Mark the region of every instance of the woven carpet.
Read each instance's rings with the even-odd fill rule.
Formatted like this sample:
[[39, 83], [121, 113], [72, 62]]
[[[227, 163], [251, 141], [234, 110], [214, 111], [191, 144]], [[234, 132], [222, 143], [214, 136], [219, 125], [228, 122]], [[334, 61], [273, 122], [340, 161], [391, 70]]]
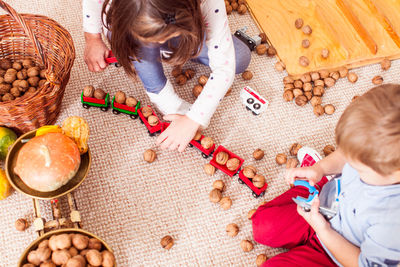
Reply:
[[[322, 148], [328, 144], [334, 144], [334, 128], [340, 116], [354, 95], [359, 95], [372, 87], [371, 79], [380, 73], [386, 82], [400, 82], [400, 61], [393, 62], [390, 71], [382, 72], [378, 64], [354, 70], [359, 76], [359, 81], [353, 85], [343, 78], [323, 96], [323, 104], [332, 103], [338, 110], [331, 116], [315, 117], [310, 104], [300, 107], [282, 100], [283, 87], [282, 80], [286, 73], [278, 73], [274, 68], [275, 59], [253, 53], [250, 69], [254, 74], [254, 78], [246, 83], [239, 74], [235, 80], [232, 93], [223, 100], [205, 134], [244, 159], [246, 164], [254, 164], [267, 178], [268, 186], [265, 196], [259, 199], [253, 198], [248, 188], [219, 171], [211, 178], [203, 172], [203, 165], [207, 162], [196, 149], [189, 148], [184, 152], [157, 151], [157, 160], [150, 165], [142, 160], [142, 153], [155, 145], [155, 138], [149, 136], [143, 124], [124, 115], [114, 115], [110, 110], [106, 113], [94, 108], [87, 110], [82, 108], [79, 97], [84, 86], [90, 84], [104, 89], [112, 95], [119, 89], [135, 96], [146, 104], [150, 103], [140, 82], [134, 82], [128, 79], [121, 68], [110, 67], [100, 74], [89, 73], [83, 59], [84, 42], [81, 23], [81, 1], [59, 0], [48, 1], [42, 0], [25, 1], [21, 0], [7, 0], [20, 13], [36, 13], [51, 17], [68, 29], [74, 39], [77, 56], [66, 91], [58, 123], [69, 116], [76, 115], [84, 117], [90, 125], [91, 135], [89, 143], [93, 158], [90, 174], [83, 183], [74, 193], [83, 223], [83, 228], [101, 237], [114, 249], [119, 266], [255, 266], [256, 255], [264, 252], [269, 258], [281, 251], [256, 244], [254, 250], [248, 253], [242, 251], [239, 244], [242, 239], [252, 240], [251, 222], [246, 217], [248, 211], [284, 192], [288, 187], [284, 181], [284, 168], [275, 164], [275, 155], [282, 152], [287, 153], [290, 146], [294, 142], [313, 147], [322, 153]], [[12, 196], [0, 203], [0, 267], [16, 266], [21, 253], [37, 236], [32, 227], [24, 232], [17, 232], [14, 227], [15, 220], [24, 216], [31, 224], [33, 220], [33, 207], [31, 199], [15, 191]], [[259, 116], [253, 116], [242, 104], [239, 97], [240, 89], [248, 84], [269, 100], [270, 104], [266, 111]], [[226, 184], [225, 196], [230, 196], [233, 201], [232, 208], [226, 211], [209, 201], [209, 193], [212, 188], [212, 181], [222, 179]], [[188, 101], [194, 101], [191, 90], [199, 76], [210, 72], [209, 68], [193, 63], [186, 65], [196, 71], [196, 77], [184, 86], [175, 85], [179, 94]], [[236, 13], [229, 17], [232, 32], [243, 26], [248, 26], [249, 35], [259, 34], [258, 30], [248, 14], [241, 16]], [[175, 240], [175, 244], [169, 252], [160, 247], [160, 239], [165, 235], [171, 235]], [[236, 223], [241, 228], [237, 237], [233, 238], [226, 235], [225, 228], [228, 223]], [[258, 147], [265, 151], [265, 158], [256, 162], [252, 159], [252, 153]], [[49, 202], [42, 202], [43, 210], [49, 211]]]

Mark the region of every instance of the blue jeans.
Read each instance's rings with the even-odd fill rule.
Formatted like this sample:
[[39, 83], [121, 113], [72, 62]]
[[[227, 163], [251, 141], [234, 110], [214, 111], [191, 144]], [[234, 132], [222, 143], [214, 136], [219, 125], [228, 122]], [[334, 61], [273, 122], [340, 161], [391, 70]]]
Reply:
[[[166, 44], [162, 45], [155, 44], [151, 46], [143, 46], [140, 52], [141, 62], [133, 61], [136, 70], [147, 92], [158, 94], [163, 89], [167, 81], [161, 61], [160, 53], [160, 49], [163, 50], [166, 48]], [[251, 57], [251, 50], [241, 41], [237, 37], [233, 36], [232, 38], [234, 43], [236, 63], [236, 74], [244, 72], [250, 63]], [[209, 66], [208, 49], [204, 42], [203, 47], [198, 57], [191, 60]]]

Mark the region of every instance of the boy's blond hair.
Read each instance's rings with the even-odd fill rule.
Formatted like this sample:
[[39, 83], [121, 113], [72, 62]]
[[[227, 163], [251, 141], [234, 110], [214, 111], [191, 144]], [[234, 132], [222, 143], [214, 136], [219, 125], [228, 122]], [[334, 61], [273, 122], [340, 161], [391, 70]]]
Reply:
[[400, 85], [391, 84], [387, 84], [373, 88], [363, 95], [359, 97], [348, 106], [342, 115], [336, 127], [336, 143], [345, 155], [368, 166], [381, 175], [388, 175], [400, 169]]

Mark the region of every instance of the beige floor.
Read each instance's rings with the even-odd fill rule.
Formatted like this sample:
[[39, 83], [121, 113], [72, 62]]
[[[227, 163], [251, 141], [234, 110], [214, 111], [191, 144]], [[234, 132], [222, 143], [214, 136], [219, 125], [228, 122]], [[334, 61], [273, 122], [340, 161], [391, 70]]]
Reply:
[[[332, 116], [314, 117], [310, 104], [302, 108], [282, 101], [282, 79], [285, 74], [276, 72], [273, 67], [275, 60], [254, 54], [249, 69], [254, 72], [254, 79], [245, 83], [239, 75], [235, 81], [232, 94], [224, 99], [205, 134], [214, 138], [217, 143], [225, 146], [245, 159], [246, 164], [255, 164], [260, 171], [266, 175], [269, 185], [264, 199], [254, 199], [246, 187], [218, 171], [214, 177], [207, 177], [201, 168], [206, 162], [196, 150], [188, 149], [183, 153], [159, 151], [157, 161], [150, 165], [143, 162], [141, 153], [154, 145], [154, 139], [149, 137], [143, 125], [123, 115], [117, 116], [94, 108], [89, 110], [82, 110], [78, 95], [87, 83], [103, 88], [113, 94], [119, 89], [134, 95], [145, 103], [149, 103], [141, 84], [129, 81], [121, 69], [110, 67], [104, 73], [96, 74], [89, 73], [82, 59], [84, 44], [81, 29], [81, 12], [80, 1], [60, 0], [47, 1], [41, 0], [30, 1], [8, 0], [19, 12], [38, 13], [54, 18], [68, 29], [74, 38], [77, 56], [65, 97], [59, 122], [71, 115], [83, 116], [89, 122], [91, 130], [90, 147], [93, 154], [93, 164], [88, 177], [75, 194], [85, 229], [98, 235], [107, 241], [115, 251], [119, 266], [254, 266], [256, 255], [263, 253], [273, 257], [279, 250], [259, 245], [250, 253], [242, 252], [239, 245], [241, 239], [252, 239], [251, 225], [246, 216], [248, 210], [257, 207], [259, 203], [270, 200], [288, 189], [283, 180], [284, 168], [276, 166], [274, 158], [277, 153], [286, 152], [291, 143], [296, 142], [321, 150], [327, 144], [334, 144], [334, 127], [339, 117], [354, 95], [363, 93], [371, 87], [371, 77], [381, 73], [386, 82], [399, 82], [400, 61], [395, 62], [389, 71], [382, 73], [379, 66], [375, 65], [356, 70], [360, 81], [353, 85], [343, 79], [327, 92], [323, 99], [324, 103], [333, 103], [338, 111]], [[14, 221], [20, 217], [26, 217], [32, 222], [33, 208], [31, 199], [15, 192], [11, 197], [0, 203], [0, 267], [15, 266], [25, 247], [37, 237], [32, 228], [22, 233], [14, 230]], [[257, 118], [244, 109], [239, 99], [239, 90], [245, 85], [250, 85], [271, 101], [267, 111]], [[227, 190], [224, 194], [232, 198], [233, 204], [230, 210], [224, 211], [217, 205], [210, 203], [208, 197], [212, 182], [217, 179], [223, 179], [227, 185]], [[250, 16], [230, 15], [232, 33], [238, 28], [247, 25], [252, 35], [258, 32]], [[159, 243], [160, 238], [167, 234], [173, 236], [177, 244], [169, 251], [162, 250]], [[241, 228], [238, 237], [230, 238], [225, 233], [225, 226], [233, 221]], [[186, 100], [194, 101], [191, 90], [194, 80], [183, 87], [176, 88]], [[267, 154], [261, 162], [254, 162], [250, 155], [255, 148], [263, 148]], [[208, 68], [195, 64], [187, 64], [196, 70], [196, 76], [210, 73]]]

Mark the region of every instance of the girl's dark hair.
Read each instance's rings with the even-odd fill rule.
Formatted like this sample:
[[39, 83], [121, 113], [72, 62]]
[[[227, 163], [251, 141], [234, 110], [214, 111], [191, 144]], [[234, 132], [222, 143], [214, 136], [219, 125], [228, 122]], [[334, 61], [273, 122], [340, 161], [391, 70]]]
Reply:
[[141, 44], [148, 42], [158, 42], [169, 39], [172, 36], [179, 35], [179, 42], [174, 46], [170, 43], [168, 45], [173, 54], [168, 58], [163, 60], [174, 65], [182, 65], [191, 58], [195, 57], [201, 50], [204, 37], [204, 24], [200, 8], [200, 0], [111, 0], [106, 0], [103, 5], [102, 13], [106, 18], [105, 26], [111, 33], [110, 42], [112, 50], [118, 61], [130, 76], [137, 75], [131, 61], [136, 60], [140, 61], [141, 57], [139, 53]]

